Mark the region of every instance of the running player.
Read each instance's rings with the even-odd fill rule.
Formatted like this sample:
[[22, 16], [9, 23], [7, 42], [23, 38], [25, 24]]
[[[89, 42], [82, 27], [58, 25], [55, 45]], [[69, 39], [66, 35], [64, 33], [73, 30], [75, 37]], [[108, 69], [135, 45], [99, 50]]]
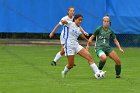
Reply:
[[[113, 38], [114, 42], [121, 53], [125, 53], [124, 52], [119, 43], [114, 33], [109, 27], [110, 23], [110, 19], [109, 16], [104, 16], [103, 19], [103, 26], [99, 26], [95, 31], [91, 37], [89, 39], [89, 44], [91, 43], [93, 38], [96, 38], [95, 49], [97, 56], [100, 57], [99, 68], [101, 70], [102, 70], [106, 62], [107, 58], [107, 56], [108, 56], [115, 61], [116, 65], [115, 63], [116, 78], [120, 78], [121, 70], [121, 63], [119, 58], [116, 52], [110, 47], [109, 42], [110, 37]], [[90, 45], [87, 45], [87, 49], [88, 47]]]
[[[54, 59], [51, 63], [52, 66], [56, 66], [56, 62], [62, 57], [65, 52], [64, 51], [64, 46], [63, 48], [65, 41], [65, 33], [67, 29], [67, 27], [63, 26], [63, 29], [60, 36], [60, 42], [62, 46], [61, 49], [56, 55]], [[51, 39], [54, 35], [54, 34], [58, 28], [62, 25], [61, 21], [63, 20], [68, 21], [72, 21], [74, 16], [74, 7], [70, 7], [69, 9], [68, 7], [68, 15], [62, 18], [60, 22], [58, 23], [50, 34], [49, 36]], [[88, 35], [88, 33], [84, 31], [82, 27], [80, 27], [80, 31], [81, 31], [86, 35]]]
[[75, 15], [73, 20], [74, 22], [65, 21], [61, 21], [65, 26], [68, 30], [65, 35], [66, 37], [64, 47], [65, 52], [65, 56], [67, 56], [68, 62], [68, 63], [65, 67], [63, 71], [61, 73], [63, 78], [64, 78], [70, 69], [73, 68], [74, 64], [74, 55], [77, 54], [78, 54], [88, 60], [88, 62], [90, 66], [93, 70], [95, 74], [100, 73], [98, 68], [94, 62], [90, 54], [85, 48], [80, 45], [79, 44], [77, 39], [79, 36], [85, 40], [87, 43], [88, 41], [88, 39], [84, 36], [80, 30], [80, 25], [82, 21], [83, 17], [82, 15], [78, 14], [76, 15]]

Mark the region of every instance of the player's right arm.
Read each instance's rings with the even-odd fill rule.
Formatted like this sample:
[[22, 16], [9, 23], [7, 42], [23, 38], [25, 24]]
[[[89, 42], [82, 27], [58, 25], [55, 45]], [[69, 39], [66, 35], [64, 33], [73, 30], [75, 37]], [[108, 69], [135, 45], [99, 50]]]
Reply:
[[88, 45], [92, 43], [93, 38], [95, 38], [95, 36], [93, 35], [89, 38], [88, 43]]
[[93, 38], [95, 38], [95, 36], [99, 33], [101, 26], [99, 26], [92, 35], [89, 39], [86, 47], [87, 51], [89, 47], [89, 46], [92, 42]]
[[54, 34], [59, 27], [61, 26], [59, 22], [54, 28], [53, 30], [49, 35], [50, 39], [51, 38], [55, 35]]
[[72, 22], [71, 21], [61, 20], [61, 24], [64, 25], [71, 24]]
[[62, 25], [63, 25], [61, 21], [66, 20], [66, 17], [63, 17], [60, 21], [54, 28], [50, 34], [49, 36], [51, 39], [54, 35], [54, 34], [58, 28]]

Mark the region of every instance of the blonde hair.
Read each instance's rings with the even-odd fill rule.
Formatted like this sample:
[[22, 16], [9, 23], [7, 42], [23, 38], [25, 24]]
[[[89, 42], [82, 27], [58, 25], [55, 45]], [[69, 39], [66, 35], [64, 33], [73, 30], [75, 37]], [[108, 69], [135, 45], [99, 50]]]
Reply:
[[110, 22], [110, 17], [109, 16], [105, 16], [104, 15], [103, 20], [105, 19], [109, 19]]
[[110, 22], [110, 27], [111, 25], [110, 17], [107, 15], [103, 17], [103, 21], [104, 19], [108, 19]]

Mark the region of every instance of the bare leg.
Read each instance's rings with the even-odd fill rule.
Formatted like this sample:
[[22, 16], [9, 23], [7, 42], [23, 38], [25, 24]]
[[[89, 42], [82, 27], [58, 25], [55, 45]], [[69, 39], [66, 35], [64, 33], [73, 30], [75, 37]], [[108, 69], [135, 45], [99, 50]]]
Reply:
[[67, 56], [68, 62], [68, 64], [63, 68], [65, 69], [61, 72], [62, 74], [63, 79], [64, 78], [69, 70], [72, 68], [73, 68], [74, 62], [74, 55], [69, 55], [71, 56]]
[[64, 51], [64, 45], [62, 45], [60, 53], [62, 57], [63, 56], [65, 52]]
[[86, 59], [87, 59], [89, 64], [93, 64], [94, 62], [89, 52], [84, 48], [82, 48], [78, 53], [78, 54]]
[[67, 67], [69, 69], [73, 68], [74, 64], [74, 55], [71, 55], [66, 58], [68, 58], [68, 62]]
[[115, 61], [116, 65], [121, 65], [120, 59], [119, 58], [116, 52], [113, 50], [109, 55], [109, 57]]
[[99, 67], [97, 67], [101, 70], [102, 70], [106, 62], [107, 58], [105, 53], [101, 55], [100, 58], [101, 60], [99, 62]]
[[94, 73], [98, 73], [99, 71], [98, 67], [97, 67], [92, 58], [89, 52], [84, 48], [82, 48], [78, 53], [78, 54], [88, 60], [88, 62], [90, 65], [90, 66], [94, 72]]

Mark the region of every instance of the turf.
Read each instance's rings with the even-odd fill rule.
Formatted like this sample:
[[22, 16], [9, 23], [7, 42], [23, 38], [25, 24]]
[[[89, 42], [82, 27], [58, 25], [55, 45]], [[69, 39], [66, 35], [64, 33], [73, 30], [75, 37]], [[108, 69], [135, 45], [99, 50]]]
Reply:
[[[107, 72], [105, 78], [101, 80], [96, 80], [93, 75], [92, 71], [87, 62], [85, 59], [79, 56], [75, 56], [75, 63], [77, 66], [72, 69], [68, 74], [66, 78], [62, 79], [61, 76], [61, 72], [66, 64], [67, 64], [67, 60], [66, 57], [63, 57], [58, 61], [57, 66], [54, 67], [50, 65], [50, 64], [56, 53], [60, 50], [60, 46], [9, 46], [3, 45], [1, 46], [0, 47], [0, 93], [139, 93], [140, 89], [139, 90], [140, 82], [140, 61], [139, 63], [140, 48], [124, 48], [125, 53], [123, 54], [119, 53], [119, 52], [116, 48], [115, 50], [118, 54], [121, 60], [122, 64], [122, 76], [120, 79], [116, 79], [115, 77], [114, 62], [110, 59], [108, 58], [107, 62], [104, 68]], [[98, 64], [99, 58], [96, 56], [94, 51], [92, 47], [89, 50], [97, 65]]]

